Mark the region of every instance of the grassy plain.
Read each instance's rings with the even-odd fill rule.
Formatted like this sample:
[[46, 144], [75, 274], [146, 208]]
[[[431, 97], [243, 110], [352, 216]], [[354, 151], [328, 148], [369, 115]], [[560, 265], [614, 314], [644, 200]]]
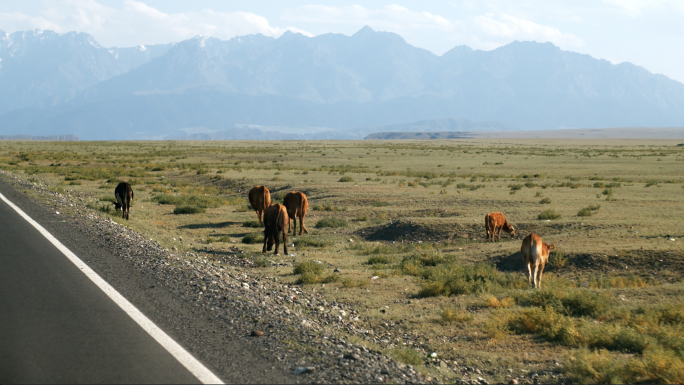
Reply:
[[[0, 167], [50, 184], [56, 192], [77, 191], [88, 206], [178, 251], [211, 251], [217, 264], [237, 247], [257, 264], [256, 271], [325, 295], [330, 302], [350, 302], [361, 314], [355, 330], [373, 329], [374, 334], [358, 333], [354, 341], [384, 350], [394, 357], [441, 377], [484, 376], [496, 381], [536, 373], [543, 382], [684, 382], [684, 258], [682, 221], [684, 214], [684, 149], [675, 140], [482, 140], [297, 142], [0, 142]], [[291, 255], [262, 255], [258, 222], [245, 197], [250, 187], [262, 184], [268, 186], [276, 203], [290, 190], [306, 192], [311, 206], [306, 221], [310, 235], [289, 237]], [[519, 252], [521, 238], [532, 231], [558, 247], [544, 275], [542, 291], [528, 287]], [[485, 242], [484, 215], [500, 210], [515, 227], [520, 239], [503, 234], [500, 243]], [[118, 218], [109, 207], [117, 181], [130, 181], [136, 194], [129, 222]], [[450, 366], [481, 368], [483, 372], [452, 373]], [[447, 365], [431, 365], [428, 355], [434, 351]]]

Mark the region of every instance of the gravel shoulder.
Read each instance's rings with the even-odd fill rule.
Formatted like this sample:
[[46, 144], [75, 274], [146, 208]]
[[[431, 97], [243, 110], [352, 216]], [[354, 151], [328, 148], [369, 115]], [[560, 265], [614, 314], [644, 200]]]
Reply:
[[[319, 297], [279, 283], [275, 279], [254, 274], [238, 261], [227, 267], [211, 263], [211, 255], [201, 252], [178, 255], [141, 234], [100, 215], [81, 203], [82, 198], [76, 194], [51, 192], [44, 184], [27, 181], [12, 173], [0, 171], [0, 192], [48, 230], [145, 314], [227, 383], [423, 383], [437, 380], [422, 377], [410, 366], [395, 361], [379, 352], [346, 342], [347, 331], [354, 331], [354, 310], [341, 304], [329, 304]], [[318, 311], [322, 306], [326, 311]]]

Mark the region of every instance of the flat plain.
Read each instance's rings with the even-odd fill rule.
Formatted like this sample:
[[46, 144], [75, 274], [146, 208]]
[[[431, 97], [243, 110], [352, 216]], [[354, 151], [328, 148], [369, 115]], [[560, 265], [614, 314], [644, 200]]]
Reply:
[[[684, 260], [682, 218], [684, 214], [684, 147], [676, 140], [472, 139], [464, 140], [415, 141], [143, 142], [0, 142], [0, 168], [50, 184], [55, 192], [75, 191], [94, 210], [179, 252], [208, 251], [216, 264], [232, 263], [228, 256], [237, 255], [256, 271], [305, 290], [323, 294], [329, 302], [351, 304], [359, 314], [353, 330], [342, 331], [354, 342], [374, 348], [445, 381], [482, 376], [501, 383], [513, 378], [545, 382], [684, 382]], [[261, 254], [261, 229], [245, 196], [255, 184], [268, 186], [275, 204], [289, 191], [303, 191], [309, 199], [306, 236], [288, 234], [289, 255]], [[521, 239], [532, 231], [557, 247], [546, 268], [540, 291], [529, 287], [520, 255]], [[501, 210], [516, 230], [515, 239], [504, 232], [497, 243], [485, 240], [484, 218], [487, 213]], [[136, 195], [128, 222], [112, 210], [113, 190], [119, 181], [131, 182]]]

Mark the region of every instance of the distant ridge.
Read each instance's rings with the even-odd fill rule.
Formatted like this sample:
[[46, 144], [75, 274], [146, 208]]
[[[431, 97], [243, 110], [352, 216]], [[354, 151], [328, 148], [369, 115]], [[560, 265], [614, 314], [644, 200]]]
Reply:
[[34, 134], [38, 135], [73, 134], [84, 140], [160, 139], [166, 137], [201, 137], [189, 128], [204, 127], [206, 133], [227, 132], [207, 136], [271, 139], [304, 135], [309, 139], [360, 139], [377, 132], [454, 132], [564, 129], [578, 127], [680, 127], [684, 125], [684, 84], [629, 63], [615, 64], [573, 52], [564, 51], [550, 43], [517, 41], [487, 52], [460, 46], [440, 56], [408, 44], [400, 35], [364, 28], [353, 35], [327, 34], [310, 37], [288, 31], [277, 39], [261, 35], [240, 36], [226, 41], [198, 36], [175, 44], [121, 48], [103, 48], [88, 34], [26, 31], [0, 35], [0, 135]]
[[76, 135], [55, 135], [43, 136], [21, 135], [0, 135], [0, 140], [23, 140], [46, 141], [78, 141], [79, 139]]
[[427, 139], [645, 139], [684, 139], [684, 127], [651, 128], [647, 127], [623, 127], [625, 128], [571, 129], [527, 131], [503, 131], [481, 132], [380, 132], [369, 135], [364, 139], [414, 139], [418, 140]]

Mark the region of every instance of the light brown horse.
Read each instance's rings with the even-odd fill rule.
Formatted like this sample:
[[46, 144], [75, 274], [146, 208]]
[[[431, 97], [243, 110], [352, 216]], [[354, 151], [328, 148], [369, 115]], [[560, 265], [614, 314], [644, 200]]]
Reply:
[[523, 261], [527, 267], [528, 271], [528, 281], [531, 285], [534, 281], [535, 288], [541, 288], [542, 273], [549, 258], [550, 251], [555, 249], [556, 246], [543, 243], [541, 237], [538, 236], [532, 233], [523, 239], [521, 250]]

